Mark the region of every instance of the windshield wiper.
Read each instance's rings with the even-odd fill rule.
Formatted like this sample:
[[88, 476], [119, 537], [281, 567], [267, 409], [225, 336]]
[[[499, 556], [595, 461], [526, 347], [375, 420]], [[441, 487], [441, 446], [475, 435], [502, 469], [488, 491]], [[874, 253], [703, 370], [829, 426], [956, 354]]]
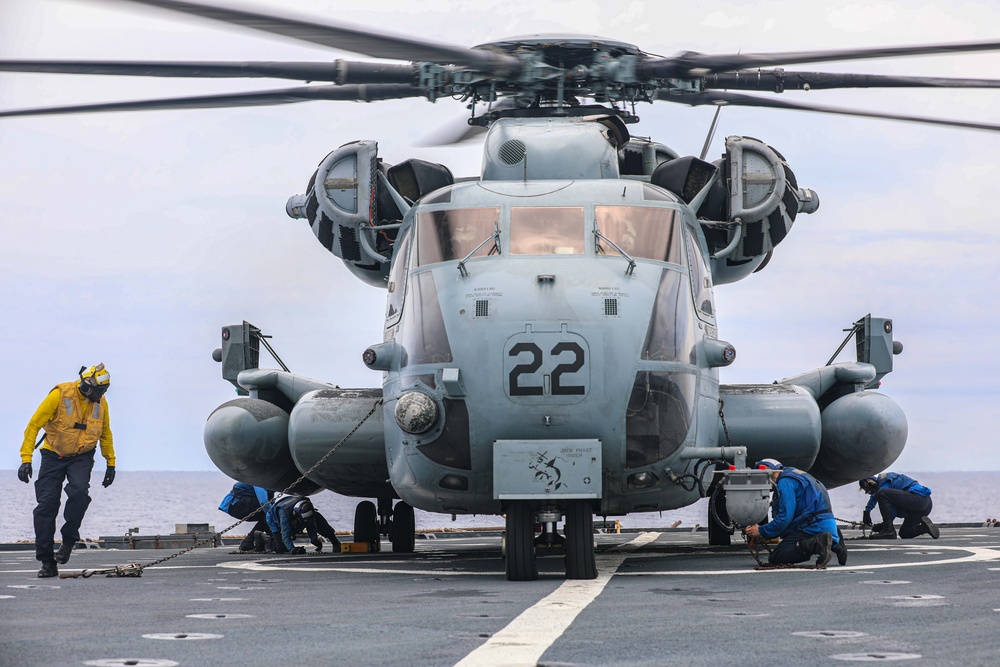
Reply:
[[603, 253], [602, 249], [599, 242], [601, 240], [605, 241], [610, 245], [624, 258], [630, 263], [626, 271], [626, 275], [631, 275], [636, 267], [636, 262], [615, 243], [610, 239], [602, 234], [599, 229], [595, 227], [594, 234], [598, 238], [597, 251]]
[[495, 242], [494, 249], [491, 249], [490, 254], [493, 254], [493, 250], [499, 250], [500, 229], [498, 223], [495, 223], [494, 232], [482, 242], [466, 256], [460, 261], [457, 267], [463, 277], [468, 277], [468, 272], [464, 264], [470, 259], [481, 249], [493, 239]]

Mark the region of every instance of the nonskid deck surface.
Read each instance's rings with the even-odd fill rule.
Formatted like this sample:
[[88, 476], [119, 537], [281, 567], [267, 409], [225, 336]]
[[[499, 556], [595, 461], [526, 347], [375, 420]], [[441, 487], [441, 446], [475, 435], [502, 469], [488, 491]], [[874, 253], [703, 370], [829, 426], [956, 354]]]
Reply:
[[[843, 659], [935, 665], [996, 665], [1000, 612], [1000, 528], [944, 528], [940, 540], [849, 541], [849, 563], [819, 571], [801, 569], [760, 571], [740, 539], [731, 547], [708, 547], [706, 533], [658, 532], [597, 535], [598, 580], [566, 582], [561, 556], [540, 558], [537, 582], [506, 582], [498, 534], [418, 540], [416, 553], [269, 555], [235, 555], [231, 547], [201, 548], [146, 570], [141, 578], [38, 579], [31, 551], [0, 551], [0, 665], [258, 665], [262, 664], [443, 665], [723, 665], [840, 664]], [[108, 568], [132, 562], [150, 563], [170, 553], [163, 550], [77, 550], [62, 572]]]

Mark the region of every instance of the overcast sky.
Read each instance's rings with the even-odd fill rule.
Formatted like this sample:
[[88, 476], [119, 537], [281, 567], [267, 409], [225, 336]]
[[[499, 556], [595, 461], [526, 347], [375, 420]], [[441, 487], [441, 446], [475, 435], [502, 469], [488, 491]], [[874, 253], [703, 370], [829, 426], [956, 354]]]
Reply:
[[[285, 199], [302, 191], [317, 162], [332, 149], [354, 139], [376, 139], [387, 162], [417, 157], [447, 164], [457, 176], [478, 174], [480, 147], [418, 148], [419, 139], [466, 113], [460, 103], [413, 100], [372, 104], [320, 102], [251, 109], [98, 114], [0, 120], [0, 338], [4, 363], [0, 384], [0, 428], [8, 448], [3, 468], [16, 468], [24, 426], [51, 386], [74, 377], [79, 366], [105, 362], [114, 380], [108, 396], [121, 470], [214, 470], [201, 441], [206, 415], [235, 394], [211, 356], [223, 325], [247, 320], [261, 327], [292, 371], [345, 386], [370, 387], [381, 381], [359, 361], [365, 346], [380, 341], [385, 292], [362, 284], [318, 244], [304, 221], [286, 218]], [[999, 134], [797, 112], [725, 109], [709, 158], [719, 157], [725, 135], [754, 135], [783, 152], [803, 186], [818, 191], [820, 211], [801, 217], [766, 269], [743, 282], [717, 289], [720, 336], [737, 347], [738, 361], [722, 373], [723, 383], [768, 382], [824, 365], [853, 321], [868, 313], [891, 318], [906, 349], [882, 387], [909, 415], [909, 443], [894, 468], [911, 471], [997, 469], [999, 332], [997, 300], [1000, 217], [997, 212]], [[746, 53], [1000, 39], [1000, 5], [994, 2], [627, 2], [533, 0], [423, 1], [359, 3], [328, 0], [259, 1], [258, 6], [278, 12], [292, 5], [297, 13], [467, 46], [532, 33], [590, 33], [636, 44], [648, 53]], [[219, 60], [330, 60], [357, 56], [159, 12], [74, 0], [0, 0], [0, 58]], [[156, 79], [0, 74], [0, 109], [286, 87], [295, 82]], [[1000, 91], [861, 91], [786, 93], [784, 98], [857, 108], [1000, 122]], [[1000, 78], [1000, 55], [955, 55], [796, 67], [811, 70]], [[644, 121], [631, 129], [690, 155], [700, 152], [713, 111], [658, 103], [637, 109]]]

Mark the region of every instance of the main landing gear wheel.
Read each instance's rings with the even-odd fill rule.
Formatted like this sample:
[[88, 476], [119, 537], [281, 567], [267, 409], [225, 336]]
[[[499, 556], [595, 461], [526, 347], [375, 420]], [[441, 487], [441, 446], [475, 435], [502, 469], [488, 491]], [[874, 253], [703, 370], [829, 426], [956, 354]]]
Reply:
[[590, 507], [584, 502], [577, 501], [569, 504], [566, 511], [564, 528], [566, 555], [565, 559], [567, 579], [595, 579], [597, 576], [594, 547], [593, 514]]
[[506, 576], [509, 581], [532, 581], [537, 579], [537, 565], [535, 556], [534, 533], [534, 519], [532, 510], [529, 504], [523, 501], [512, 501], [506, 509], [506, 557], [505, 562]]
[[356, 509], [354, 525], [354, 541], [357, 543], [367, 542], [370, 546], [371, 551], [376, 552], [380, 550], [380, 535], [379, 524], [376, 506], [372, 501], [362, 501], [357, 505]]
[[413, 507], [404, 502], [397, 502], [393, 508], [390, 536], [392, 543], [392, 552], [397, 553], [412, 553], [415, 549], [415, 521]]
[[725, 490], [719, 489], [709, 498], [708, 521], [707, 519], [709, 545], [716, 546], [730, 546], [732, 533], [729, 527], [721, 522], [729, 522], [730, 518], [726, 506]]

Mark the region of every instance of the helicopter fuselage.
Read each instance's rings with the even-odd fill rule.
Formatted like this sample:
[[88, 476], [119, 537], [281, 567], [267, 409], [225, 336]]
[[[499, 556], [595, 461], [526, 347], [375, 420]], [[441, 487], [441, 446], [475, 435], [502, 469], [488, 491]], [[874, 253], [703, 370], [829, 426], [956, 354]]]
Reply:
[[[561, 497], [591, 497], [602, 514], [615, 514], [673, 508], [693, 503], [699, 491], [670, 483], [669, 476], [688, 473], [692, 463], [677, 456], [686, 445], [714, 446], [717, 434], [718, 375], [704, 363], [703, 341], [716, 337], [704, 252], [692, 211], [673, 194], [645, 182], [603, 179], [458, 183], [429, 197], [410, 211], [396, 241], [399, 252], [390, 276], [385, 338], [395, 352], [383, 384], [386, 450], [391, 484], [403, 500], [423, 510], [450, 513], [500, 513], [502, 497], [533, 497], [558, 504]], [[580, 479], [559, 481], [532, 466], [534, 458], [559, 458], [560, 474], [578, 468]], [[424, 403], [431, 416], [409, 416], [400, 402]], [[711, 428], [698, 428], [698, 411], [703, 403], [713, 417]], [[526, 472], [509, 480], [510, 460], [523, 462]], [[691, 266], [698, 267], [699, 295], [692, 292]], [[498, 479], [494, 463], [502, 454], [508, 463]]]

